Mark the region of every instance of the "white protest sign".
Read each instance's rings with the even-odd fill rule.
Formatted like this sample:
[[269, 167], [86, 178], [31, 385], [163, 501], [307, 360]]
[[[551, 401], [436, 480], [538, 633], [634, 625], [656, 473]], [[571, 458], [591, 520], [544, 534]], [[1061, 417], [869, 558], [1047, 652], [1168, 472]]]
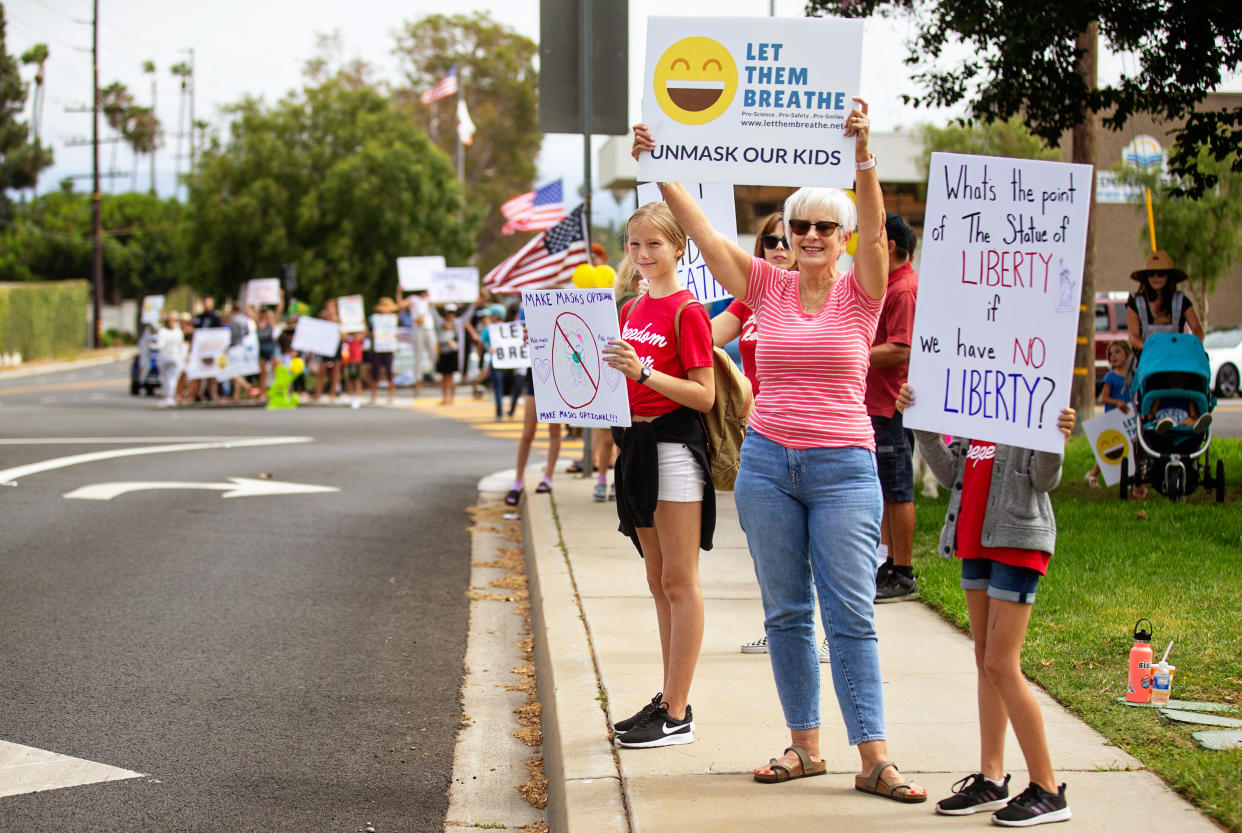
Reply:
[[240, 345], [229, 347], [226, 353], [226, 362], [219, 370], [216, 377], [222, 381], [233, 378], [256, 375], [260, 373], [259, 356], [259, 345], [257, 333], [248, 332], [244, 336]]
[[538, 421], [598, 427], [631, 425], [627, 385], [624, 375], [604, 362], [602, 352], [610, 340], [619, 339], [620, 331], [614, 294], [611, 289], [523, 290], [523, 305], [528, 336]]
[[471, 303], [479, 297], [479, 275], [477, 267], [450, 267], [432, 273], [429, 289], [429, 299], [434, 304], [450, 303]]
[[1138, 429], [1137, 421], [1133, 413], [1127, 414], [1116, 408], [1083, 422], [1082, 426], [1096, 460], [1105, 483], [1110, 486], [1119, 484], [1122, 461], [1129, 458], [1131, 474], [1135, 469], [1134, 444]]
[[[729, 239], [736, 239], [737, 233], [733, 188], [730, 184], [710, 183], [685, 183], [685, 187], [706, 214], [712, 227]], [[677, 269], [679, 283], [705, 304], [733, 297], [716, 282], [692, 239], [688, 239], [686, 250], [678, 262]], [[663, 200], [658, 187], [653, 183], [639, 184], [637, 191], [639, 205]]]
[[490, 324], [487, 331], [493, 368], [499, 369], [525, 369], [530, 367], [530, 357], [523, 333], [523, 326], [520, 321]]
[[193, 333], [186, 368], [187, 379], [202, 379], [217, 378], [228, 362], [227, 355], [230, 346], [231, 332], [229, 327], [195, 329]]
[[327, 357], [334, 357], [338, 355], [340, 346], [340, 331], [338, 323], [306, 316], [298, 318], [291, 348], [305, 354], [314, 354]]
[[397, 259], [397, 267], [399, 284], [404, 291], [415, 291], [429, 289], [432, 281], [431, 277], [433, 273], [444, 269], [446, 264], [443, 256], [423, 256], [419, 257], [402, 257]]
[[351, 333], [362, 332], [366, 331], [366, 325], [363, 296], [359, 295], [337, 297], [337, 306], [340, 329], [341, 333]]
[[398, 340], [398, 315], [393, 313], [374, 313], [371, 318], [372, 326], [372, 351], [378, 353], [396, 353]]
[[1068, 404], [1073, 370], [1092, 170], [1089, 165], [939, 153], [931, 155], [919, 291], [908, 376], [917, 398], [902, 420], [909, 427], [1047, 451], [1061, 451], [1065, 445], [1056, 425], [1059, 412]]
[[248, 281], [246, 292], [246, 303], [253, 306], [262, 306], [267, 305], [276, 306], [280, 304], [280, 294], [281, 290], [279, 278], [261, 278]]
[[151, 295], [143, 297], [141, 312], [141, 323], [146, 324], [158, 324], [160, 320], [165, 303], [165, 296], [161, 295]]
[[863, 23], [860, 19], [653, 17], [648, 19], [642, 115], [657, 142], [656, 150], [639, 158], [639, 178], [644, 181], [684, 181], [774, 185], [851, 187], [855, 176], [854, 139], [844, 137], [845, 118], [856, 105], [850, 98], [860, 93]]

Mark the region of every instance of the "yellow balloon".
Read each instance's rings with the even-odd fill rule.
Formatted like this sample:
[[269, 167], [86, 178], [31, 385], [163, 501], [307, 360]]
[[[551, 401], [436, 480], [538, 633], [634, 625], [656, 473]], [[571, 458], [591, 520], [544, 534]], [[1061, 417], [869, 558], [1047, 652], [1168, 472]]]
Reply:
[[[857, 234], [855, 231], [851, 236], [848, 242], [846, 252], [852, 257], [856, 257], [857, 243]], [[857, 204], [857, 200], [855, 192], [847, 189], [845, 192], [855, 204]]]
[[584, 263], [576, 267], [572, 275], [572, 281], [573, 285], [579, 288], [591, 288], [595, 286], [595, 271], [592, 265]]
[[616, 271], [610, 266], [606, 264], [594, 267], [595, 286], [599, 288], [608, 288], [612, 286], [616, 277]]
[[304, 371], [305, 367], [304, 360], [300, 357], [294, 357], [290, 363], [290, 370], [293, 376], [295, 377], [299, 375]]

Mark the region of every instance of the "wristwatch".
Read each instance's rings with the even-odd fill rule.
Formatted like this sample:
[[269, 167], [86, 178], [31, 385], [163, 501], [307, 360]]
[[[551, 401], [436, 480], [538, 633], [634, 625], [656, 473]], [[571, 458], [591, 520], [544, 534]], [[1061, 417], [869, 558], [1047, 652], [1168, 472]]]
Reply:
[[639, 384], [646, 384], [646, 383], [652, 372], [651, 368], [645, 366], [641, 368], [639, 375], [635, 381]]

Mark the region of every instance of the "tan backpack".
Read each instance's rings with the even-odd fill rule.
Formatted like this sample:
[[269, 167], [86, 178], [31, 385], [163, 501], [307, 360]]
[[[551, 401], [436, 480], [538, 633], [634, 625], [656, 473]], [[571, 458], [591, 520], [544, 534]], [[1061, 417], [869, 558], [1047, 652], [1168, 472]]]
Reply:
[[[711, 479], [715, 490], [732, 491], [739, 468], [741, 447], [746, 431], [748, 417], [755, 403], [751, 383], [741, 372], [728, 354], [719, 347], [713, 347], [713, 369], [715, 397], [711, 410], [699, 414], [706, 437]], [[680, 319], [682, 311], [697, 300], [687, 300], [677, 310], [674, 321], [674, 332], [677, 348], [680, 355]], [[624, 322], [638, 299], [625, 307]]]

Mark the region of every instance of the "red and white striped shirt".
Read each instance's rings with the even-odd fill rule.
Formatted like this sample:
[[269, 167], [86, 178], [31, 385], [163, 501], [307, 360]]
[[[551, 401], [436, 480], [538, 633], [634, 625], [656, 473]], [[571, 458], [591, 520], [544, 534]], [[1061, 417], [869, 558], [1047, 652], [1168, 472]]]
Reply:
[[758, 325], [757, 370], [763, 384], [748, 425], [772, 441], [793, 449], [859, 446], [875, 451], [874, 435], [864, 402], [870, 350], [883, 300], [870, 298], [859, 282], [852, 267], [836, 281], [822, 309], [812, 317], [803, 312], [799, 291], [799, 273], [777, 268], [760, 258], [753, 258], [744, 301], [753, 311]]

